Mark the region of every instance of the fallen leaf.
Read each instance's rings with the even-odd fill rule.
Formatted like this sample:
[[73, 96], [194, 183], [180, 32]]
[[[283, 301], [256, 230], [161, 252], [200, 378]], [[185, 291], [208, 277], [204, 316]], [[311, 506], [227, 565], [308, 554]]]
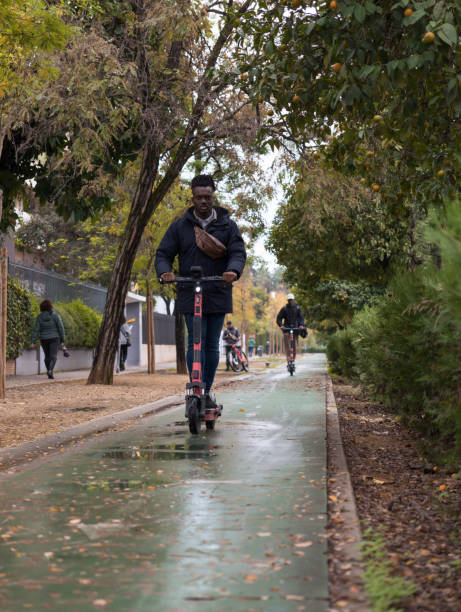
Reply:
[[339, 500], [337, 499], [336, 495], [331, 494], [333, 495], [329, 495], [328, 497], [331, 501], [336, 502]]
[[101, 599], [97, 599], [93, 601], [93, 605], [97, 607], [103, 607], [107, 606], [108, 603], [107, 600]]
[[259, 537], [268, 537], [272, 535], [271, 532], [258, 532], [257, 535]]
[[292, 595], [288, 594], [284, 596], [286, 600], [297, 601], [304, 601], [304, 597], [302, 596], [296, 595]]
[[310, 547], [312, 545], [312, 541], [307, 541], [303, 542], [299, 542], [295, 544], [295, 547], [302, 548]]
[[245, 579], [245, 583], [250, 584], [258, 580], [258, 576], [254, 574], [248, 574]]

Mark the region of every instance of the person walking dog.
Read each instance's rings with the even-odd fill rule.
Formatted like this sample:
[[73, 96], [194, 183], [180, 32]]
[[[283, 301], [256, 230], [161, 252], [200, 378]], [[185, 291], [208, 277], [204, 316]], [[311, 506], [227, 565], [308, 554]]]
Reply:
[[[224, 207], [214, 206], [215, 184], [211, 175], [198, 175], [192, 179], [191, 185], [193, 206], [189, 208], [183, 216], [172, 223], [163, 237], [157, 250], [155, 266], [158, 277], [166, 281], [172, 281], [176, 278], [171, 268], [177, 254], [179, 259], [179, 276], [189, 276], [191, 266], [201, 266], [204, 276], [222, 276], [223, 280], [207, 283], [203, 289], [202, 348], [202, 364], [204, 376], [207, 408], [217, 407], [214, 395], [210, 393], [219, 360], [219, 340], [226, 312], [232, 312], [232, 282], [238, 279], [243, 271], [246, 260], [246, 253], [244, 243], [237, 226]], [[179, 312], [184, 314], [188, 332], [187, 366], [190, 374], [193, 361], [193, 331], [194, 295], [189, 286], [179, 284], [176, 304]]]
[[38, 338], [45, 354], [44, 360], [49, 380], [54, 378], [53, 371], [57, 361], [57, 356], [59, 345], [65, 343], [65, 336], [64, 327], [60, 315], [53, 311], [53, 305], [49, 299], [45, 299], [40, 304], [40, 314], [37, 316], [32, 336], [32, 348], [35, 348]]

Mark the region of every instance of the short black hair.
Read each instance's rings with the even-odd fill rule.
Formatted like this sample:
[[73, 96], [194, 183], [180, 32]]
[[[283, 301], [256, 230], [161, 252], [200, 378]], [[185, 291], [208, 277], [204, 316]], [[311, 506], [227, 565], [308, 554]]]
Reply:
[[196, 187], [211, 187], [215, 192], [216, 188], [215, 183], [212, 176], [204, 174], [202, 175], [198, 175], [193, 178], [191, 182], [191, 189], [194, 189]]
[[231, 324], [232, 326], [232, 321], [228, 320], [226, 324], [228, 325]]

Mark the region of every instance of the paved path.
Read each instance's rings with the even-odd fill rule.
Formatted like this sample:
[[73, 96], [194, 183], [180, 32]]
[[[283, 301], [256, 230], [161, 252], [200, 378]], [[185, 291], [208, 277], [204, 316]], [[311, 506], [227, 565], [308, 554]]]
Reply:
[[97, 609], [146, 612], [259, 611], [306, 610], [310, 612], [325, 612], [328, 608], [326, 538], [325, 360], [323, 355], [310, 355], [301, 361], [293, 378], [282, 367], [239, 385], [218, 397], [224, 404], [224, 414], [215, 431], [190, 436], [181, 409], [143, 420], [142, 425], [102, 438], [2, 482], [0, 514], [0, 610], [7, 612], [23, 609], [79, 611]]

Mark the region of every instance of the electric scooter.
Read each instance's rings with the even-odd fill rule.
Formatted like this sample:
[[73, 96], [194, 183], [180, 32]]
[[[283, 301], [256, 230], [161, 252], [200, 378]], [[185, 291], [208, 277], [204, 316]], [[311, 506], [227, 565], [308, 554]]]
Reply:
[[204, 270], [199, 266], [193, 266], [190, 270], [190, 277], [177, 277], [172, 281], [164, 281], [160, 279], [160, 283], [174, 283], [181, 282], [194, 284], [193, 343], [193, 357], [192, 370], [190, 374], [190, 382], [186, 384], [186, 398], [185, 415], [188, 420], [190, 433], [199, 434], [202, 420], [204, 421], [207, 430], [214, 430], [216, 421], [221, 414], [223, 408], [221, 404], [214, 408], [206, 408], [205, 384], [203, 380], [202, 363], [202, 306], [203, 300], [202, 283], [207, 282], [223, 281], [222, 276], [202, 276]]
[[289, 332], [289, 353], [287, 365], [287, 369], [291, 376], [293, 376], [296, 368], [295, 366], [294, 345], [295, 340], [294, 337], [294, 328], [281, 328], [285, 332]]

